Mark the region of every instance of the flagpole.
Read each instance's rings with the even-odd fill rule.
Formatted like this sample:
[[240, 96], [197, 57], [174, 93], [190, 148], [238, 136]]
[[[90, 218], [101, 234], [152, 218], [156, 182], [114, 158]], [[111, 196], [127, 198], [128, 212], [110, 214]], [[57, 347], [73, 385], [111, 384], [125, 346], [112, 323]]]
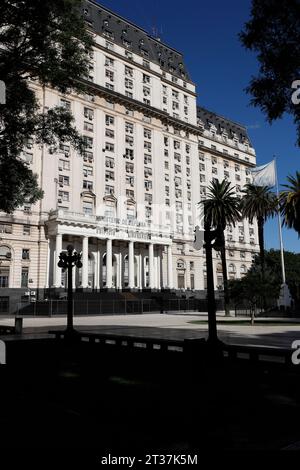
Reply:
[[[282, 280], [283, 284], [286, 284], [285, 264], [284, 259], [284, 251], [283, 244], [282, 229], [281, 218], [279, 206], [279, 202], [278, 205], [277, 212], [278, 216], [278, 220], [279, 236], [280, 247], [281, 259], [282, 276]], [[277, 198], [279, 201], [279, 188], [278, 181], [277, 164], [276, 157], [274, 156], [275, 176], [276, 182], [276, 186]]]

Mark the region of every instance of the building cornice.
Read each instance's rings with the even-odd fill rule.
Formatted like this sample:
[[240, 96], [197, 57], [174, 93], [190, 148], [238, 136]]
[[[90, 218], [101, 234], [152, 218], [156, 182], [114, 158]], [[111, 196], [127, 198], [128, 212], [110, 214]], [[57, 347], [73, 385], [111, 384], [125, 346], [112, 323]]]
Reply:
[[81, 81], [94, 93], [104, 97], [118, 102], [123, 105], [132, 109], [133, 108], [141, 112], [150, 117], [154, 117], [161, 120], [164, 124], [171, 125], [176, 128], [187, 131], [196, 135], [202, 135], [202, 131], [196, 126], [181, 120], [172, 117], [166, 112], [145, 104], [137, 100], [133, 99], [114, 91], [86, 80]]

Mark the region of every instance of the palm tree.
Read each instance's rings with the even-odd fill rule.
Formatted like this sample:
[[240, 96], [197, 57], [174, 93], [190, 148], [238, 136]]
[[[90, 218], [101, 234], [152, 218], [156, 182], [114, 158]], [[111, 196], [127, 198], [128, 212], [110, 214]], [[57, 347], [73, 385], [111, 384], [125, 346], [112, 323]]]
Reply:
[[250, 223], [253, 223], [253, 218], [257, 220], [260, 255], [262, 279], [264, 279], [265, 268], [264, 245], [264, 224], [269, 217], [272, 217], [276, 214], [278, 202], [275, 194], [271, 192], [269, 186], [258, 186], [248, 183], [243, 191], [244, 194], [241, 201], [241, 208], [242, 216], [250, 221]]
[[241, 218], [239, 207], [240, 203], [239, 199], [235, 194], [235, 190], [228, 181], [224, 180], [220, 182], [218, 180], [214, 180], [208, 188], [208, 193], [206, 199], [200, 202], [204, 205], [205, 216], [211, 221], [211, 226], [217, 230], [218, 234], [218, 249], [220, 250], [222, 266], [224, 293], [225, 314], [230, 316], [229, 305], [229, 294], [227, 272], [226, 252], [224, 231], [225, 231], [227, 225], [235, 225], [235, 222]]
[[288, 179], [289, 184], [282, 186], [288, 189], [280, 193], [280, 209], [282, 214], [284, 218], [284, 224], [289, 228], [293, 228], [297, 233], [300, 238], [300, 172], [296, 171], [296, 176], [288, 176], [287, 181]]

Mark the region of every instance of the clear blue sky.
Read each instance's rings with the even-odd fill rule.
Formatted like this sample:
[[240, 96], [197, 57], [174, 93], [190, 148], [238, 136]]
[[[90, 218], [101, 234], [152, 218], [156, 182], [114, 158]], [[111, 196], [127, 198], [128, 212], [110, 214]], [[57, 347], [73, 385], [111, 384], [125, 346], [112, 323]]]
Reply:
[[[265, 117], [259, 110], [249, 105], [250, 98], [244, 91], [251, 76], [256, 74], [257, 64], [255, 56], [241, 47], [237, 36], [250, 14], [251, 0], [217, 0], [213, 2], [201, 0], [187, 0], [183, 3], [178, 0], [154, 0], [146, 3], [140, 0], [101, 0], [100, 3], [142, 27], [151, 33], [154, 25], [158, 29], [164, 42], [184, 53], [185, 62], [191, 77], [197, 86], [198, 104], [248, 126], [248, 131], [257, 155], [257, 165], [262, 164], [271, 160], [275, 154], [278, 158], [278, 167], [279, 183], [284, 185], [287, 174], [294, 174], [299, 167], [298, 162], [300, 149], [295, 146], [296, 136], [295, 128], [291, 119], [287, 117], [271, 126], [267, 123]], [[279, 248], [277, 220], [268, 222], [266, 228], [266, 249]], [[300, 241], [294, 231], [283, 229], [285, 250], [300, 252]]]

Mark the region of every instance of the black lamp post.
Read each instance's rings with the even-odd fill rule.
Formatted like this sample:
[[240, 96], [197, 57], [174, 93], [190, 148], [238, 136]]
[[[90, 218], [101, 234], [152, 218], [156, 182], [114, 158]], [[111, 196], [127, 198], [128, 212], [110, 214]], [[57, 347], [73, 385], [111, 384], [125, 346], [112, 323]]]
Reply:
[[72, 271], [73, 267], [76, 266], [80, 269], [82, 267], [81, 258], [81, 254], [77, 253], [72, 245], [68, 245], [67, 252], [60, 252], [59, 258], [58, 267], [62, 268], [65, 272], [66, 269], [68, 273], [67, 279], [68, 281], [68, 286], [67, 290], [68, 294], [67, 317], [67, 326], [66, 333], [71, 336], [75, 331], [73, 325], [73, 294]]

